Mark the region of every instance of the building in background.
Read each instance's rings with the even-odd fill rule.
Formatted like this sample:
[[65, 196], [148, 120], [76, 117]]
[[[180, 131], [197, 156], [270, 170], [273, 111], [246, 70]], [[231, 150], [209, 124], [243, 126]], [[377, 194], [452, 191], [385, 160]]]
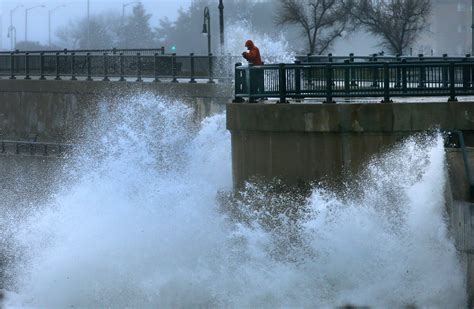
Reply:
[[471, 49], [472, 31], [471, 27], [472, 21], [472, 0], [433, 0], [433, 10], [430, 28], [428, 33], [424, 34], [420, 40], [417, 52], [430, 53], [432, 49], [435, 55], [440, 55], [444, 54], [453, 55], [463, 55], [471, 53]]

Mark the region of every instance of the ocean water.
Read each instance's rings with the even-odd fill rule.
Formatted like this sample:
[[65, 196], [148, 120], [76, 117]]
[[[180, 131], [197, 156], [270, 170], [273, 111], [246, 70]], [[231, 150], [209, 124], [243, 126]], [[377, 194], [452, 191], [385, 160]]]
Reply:
[[225, 115], [214, 115], [196, 126], [191, 120], [192, 111], [179, 101], [144, 93], [103, 103], [99, 117], [89, 124], [89, 133], [64, 168], [64, 178], [44, 204], [36, 206], [20, 223], [12, 217], [4, 224], [14, 230], [8, 251], [20, 258], [9, 266], [10, 281], [5, 288], [5, 308], [253, 308], [306, 308], [342, 306], [346, 304], [365, 305], [381, 308], [415, 305], [423, 308], [460, 308], [466, 303], [464, 272], [452, 241], [448, 236], [443, 193], [446, 180], [443, 141], [438, 135], [412, 137], [372, 160], [361, 175], [340, 192], [315, 184], [309, 197], [287, 193], [274, 193], [270, 184], [248, 184], [235, 202], [224, 207], [222, 196], [231, 191], [230, 135], [225, 128]]

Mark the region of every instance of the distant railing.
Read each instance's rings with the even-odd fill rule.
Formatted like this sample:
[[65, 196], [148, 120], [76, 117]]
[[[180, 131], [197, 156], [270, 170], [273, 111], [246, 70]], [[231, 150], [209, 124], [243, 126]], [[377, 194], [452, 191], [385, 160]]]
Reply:
[[[444, 54], [441, 56], [427, 56], [423, 54], [419, 54], [415, 56], [389, 55], [373, 54], [366, 56], [361, 56], [355, 55], [351, 53], [347, 56], [335, 56], [330, 53], [326, 55], [313, 55], [315, 54], [299, 55], [295, 56], [295, 60], [301, 63], [322, 63], [329, 62], [340, 63], [349, 60], [349, 62], [371, 62], [375, 61], [384, 62], [399, 62], [405, 59], [407, 62], [426, 61], [438, 61], [447, 59], [454, 60], [463, 60], [465, 57], [459, 56], [460, 57], [448, 57], [448, 54]], [[466, 57], [470, 57], [472, 56], [469, 53]]]
[[445, 57], [440, 60], [428, 60], [420, 59], [416, 61], [404, 59], [397, 61], [390, 61], [351, 62], [348, 58], [341, 63], [332, 62], [312, 63], [276, 64], [257, 66], [242, 66], [239, 62], [235, 67], [235, 101], [239, 102], [248, 97], [250, 101], [262, 98], [278, 98], [281, 103], [287, 102], [287, 99], [324, 98], [326, 103], [333, 103], [335, 97], [347, 98], [354, 97], [381, 97], [383, 102], [390, 102], [392, 97], [425, 96], [448, 96], [450, 101], [457, 101], [456, 97], [460, 95], [474, 95], [474, 59], [469, 57], [459, 58], [451, 58]]
[[211, 54], [203, 56], [197, 56], [192, 53], [185, 56], [179, 56], [175, 54], [164, 54], [164, 48], [159, 49], [107, 50], [73, 50], [51, 51], [18, 51], [6, 53], [0, 52], [0, 77], [12, 79], [20, 78], [27, 79], [37, 79], [41, 80], [50, 79], [60, 80], [64, 79], [75, 80], [79, 79], [108, 81], [114, 78], [120, 81], [142, 81], [146, 79], [156, 82], [164, 81], [177, 82], [184, 79], [193, 84], [198, 79], [213, 83], [215, 79], [232, 81], [232, 71], [228, 69], [235, 60], [231, 57], [216, 57]]
[[22, 141], [4, 140], [0, 140], [0, 154], [32, 155], [43, 156], [63, 156], [68, 152], [73, 149], [74, 145], [72, 144], [50, 143], [46, 143], [30, 141]]

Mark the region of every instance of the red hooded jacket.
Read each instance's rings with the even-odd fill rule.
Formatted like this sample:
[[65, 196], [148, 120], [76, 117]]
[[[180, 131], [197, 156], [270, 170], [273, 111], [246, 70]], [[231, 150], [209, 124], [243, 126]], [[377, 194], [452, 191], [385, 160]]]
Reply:
[[262, 65], [263, 63], [261, 59], [259, 50], [254, 44], [251, 40], [247, 40], [245, 44], [245, 45], [248, 49], [248, 52], [243, 52], [242, 55], [248, 62], [254, 65]]

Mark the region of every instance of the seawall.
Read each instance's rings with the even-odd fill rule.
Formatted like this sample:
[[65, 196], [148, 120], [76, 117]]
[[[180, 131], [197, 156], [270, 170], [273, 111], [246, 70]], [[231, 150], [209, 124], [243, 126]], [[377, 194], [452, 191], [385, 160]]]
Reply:
[[49, 142], [70, 142], [81, 136], [82, 129], [87, 120], [96, 114], [99, 101], [112, 104], [115, 98], [146, 92], [155, 95], [178, 99], [194, 109], [194, 121], [199, 121], [211, 114], [225, 110], [225, 104], [231, 100], [232, 86], [222, 84], [192, 83], [158, 83], [103, 81], [73, 81], [65, 80], [61, 81], [51, 80], [42, 81], [36, 80], [16, 80], [0, 80], [0, 139], [14, 139], [25, 140], [36, 134], [38, 141]]
[[404, 138], [417, 132], [430, 131], [438, 129], [463, 131], [467, 145], [474, 145], [474, 104], [467, 102], [448, 103], [339, 104], [242, 104], [232, 103], [227, 105], [227, 125], [232, 137], [232, 156], [234, 185], [239, 188], [245, 181], [256, 177], [268, 179], [279, 178], [290, 184], [307, 183], [313, 181], [326, 181], [337, 184], [343, 178], [356, 173], [369, 158]]

